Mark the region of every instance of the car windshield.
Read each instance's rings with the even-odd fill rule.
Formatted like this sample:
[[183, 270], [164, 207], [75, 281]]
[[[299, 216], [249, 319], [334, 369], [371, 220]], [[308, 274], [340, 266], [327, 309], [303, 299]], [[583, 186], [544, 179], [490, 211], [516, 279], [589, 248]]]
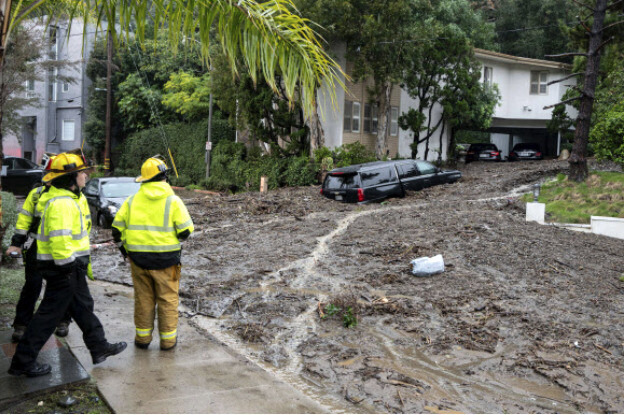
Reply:
[[537, 151], [540, 149], [539, 148], [538, 144], [534, 143], [519, 143], [521, 144], [516, 144], [513, 149], [513, 150], [517, 151], [522, 150], [532, 150]]
[[327, 176], [326, 183], [325, 187], [331, 189], [339, 189], [354, 188], [358, 188], [358, 184], [356, 179], [357, 175], [356, 174], [346, 175], [334, 175], [332, 174]]
[[102, 193], [104, 197], [113, 198], [120, 198], [127, 197], [137, 192], [140, 187], [140, 183], [132, 182], [110, 182], [102, 184]]
[[479, 151], [477, 152], [488, 150], [496, 150], [497, 148], [494, 144], [486, 143], [482, 144], [472, 144], [470, 148], [471, 151]]

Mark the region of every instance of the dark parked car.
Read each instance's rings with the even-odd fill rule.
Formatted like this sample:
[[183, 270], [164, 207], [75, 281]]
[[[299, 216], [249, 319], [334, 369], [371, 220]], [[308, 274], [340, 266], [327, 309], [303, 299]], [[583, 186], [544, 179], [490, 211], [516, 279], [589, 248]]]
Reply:
[[494, 161], [498, 162], [501, 161], [501, 151], [497, 148], [495, 144], [489, 143], [476, 143], [470, 145], [466, 155], [465, 162], [468, 163], [472, 161]]
[[15, 194], [19, 194], [26, 195], [32, 188], [41, 183], [44, 173], [43, 168], [39, 166], [30, 160], [18, 157], [5, 157], [2, 163], [1, 180], [2, 190], [11, 192]]
[[139, 189], [141, 183], [136, 183], [134, 177], [101, 177], [92, 179], [88, 182], [83, 190], [88, 202], [93, 222], [104, 228], [110, 228], [114, 218], [121, 205], [127, 197], [136, 193]]
[[407, 190], [418, 190], [438, 184], [453, 183], [461, 177], [461, 173], [457, 170], [445, 171], [438, 168], [429, 162], [412, 160], [374, 162], [334, 169], [327, 174], [320, 193], [328, 198], [349, 203], [364, 203], [381, 200], [391, 197], [403, 197]]
[[508, 161], [528, 160], [542, 160], [543, 156], [540, 147], [538, 143], [517, 143], [513, 148], [509, 154]]

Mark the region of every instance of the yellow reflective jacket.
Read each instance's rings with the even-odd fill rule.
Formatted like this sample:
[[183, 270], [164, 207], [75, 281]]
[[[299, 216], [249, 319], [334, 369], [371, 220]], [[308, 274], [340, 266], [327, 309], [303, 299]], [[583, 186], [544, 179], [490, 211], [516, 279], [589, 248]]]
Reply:
[[[21, 243], [14, 246], [21, 246], [25, 242], [34, 220], [38, 215], [36, 207], [41, 195], [45, 191], [45, 186], [39, 186], [30, 191], [22, 207], [18, 214], [18, 218], [16, 224], [15, 235], [20, 235]], [[33, 238], [36, 235], [32, 234]]]
[[75, 259], [88, 260], [90, 253], [89, 233], [91, 229], [91, 218], [87, 201], [82, 193], [76, 194], [69, 190], [61, 189], [51, 186], [49, 190], [42, 194], [37, 205], [37, 210], [41, 216], [41, 221], [38, 228], [37, 237], [38, 248], [37, 259], [41, 261], [54, 261], [54, 264], [60, 266], [72, 263]]
[[175, 195], [169, 184], [162, 181], [143, 183], [136, 194], [126, 199], [117, 213], [112, 224], [121, 234], [121, 242], [128, 253], [164, 253], [180, 251], [181, 247], [178, 235], [186, 230], [192, 233], [194, 229], [193, 223], [185, 206], [181, 199]]

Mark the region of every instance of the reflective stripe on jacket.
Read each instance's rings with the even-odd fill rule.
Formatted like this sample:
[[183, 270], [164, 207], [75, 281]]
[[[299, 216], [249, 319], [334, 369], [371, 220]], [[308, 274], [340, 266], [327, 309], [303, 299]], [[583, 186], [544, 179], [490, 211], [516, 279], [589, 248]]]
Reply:
[[19, 212], [15, 230], [15, 234], [20, 235], [27, 236], [34, 219], [38, 214], [36, 210], [37, 203], [45, 189], [45, 186], [40, 186], [30, 191], [20, 211]]
[[41, 221], [38, 228], [37, 237], [38, 248], [37, 259], [41, 261], [54, 261], [55, 265], [62, 266], [73, 262], [78, 257], [89, 256], [90, 252], [89, 233], [91, 229], [91, 218], [87, 201], [82, 192], [78, 196], [70, 190], [62, 189], [51, 186], [49, 190], [42, 195], [37, 206], [41, 216]]
[[175, 195], [168, 183], [162, 182], [150, 182], [142, 184], [138, 192], [125, 201], [116, 215], [112, 225], [120, 231], [122, 243], [127, 252], [165, 253], [179, 251], [181, 246], [177, 235], [187, 230], [191, 233], [194, 229], [193, 224], [186, 207], [180, 198]]

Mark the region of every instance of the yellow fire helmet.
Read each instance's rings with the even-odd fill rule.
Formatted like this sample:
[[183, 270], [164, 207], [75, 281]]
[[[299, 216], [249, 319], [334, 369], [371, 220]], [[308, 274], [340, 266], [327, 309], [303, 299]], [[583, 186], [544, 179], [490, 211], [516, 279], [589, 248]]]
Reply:
[[146, 160], [143, 164], [141, 168], [141, 175], [134, 180], [137, 182], [144, 182], [152, 179], [159, 174], [167, 172], [169, 170], [166, 164], [163, 156], [157, 155]]
[[49, 182], [64, 175], [80, 171], [89, 169], [91, 168], [86, 162], [84, 158], [77, 154], [65, 153], [61, 153], [53, 158], [46, 171], [50, 171], [42, 179], [43, 182]]

